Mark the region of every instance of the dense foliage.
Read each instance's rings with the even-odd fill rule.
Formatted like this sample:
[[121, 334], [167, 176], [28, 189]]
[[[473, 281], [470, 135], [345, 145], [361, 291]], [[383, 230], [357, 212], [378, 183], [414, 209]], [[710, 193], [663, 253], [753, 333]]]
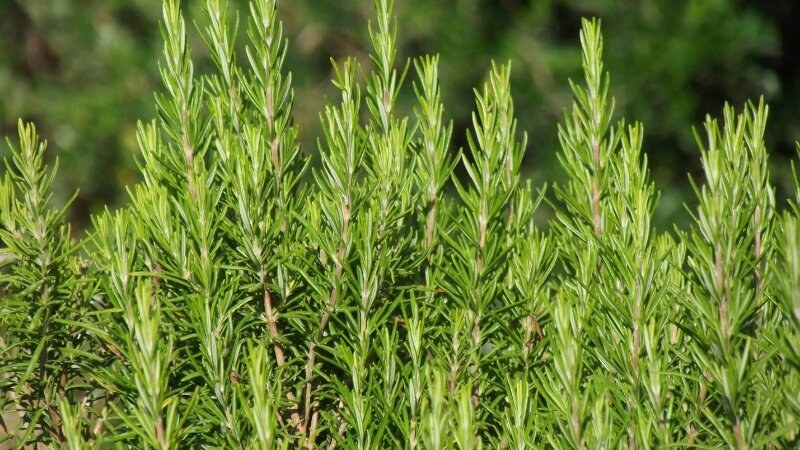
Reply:
[[[408, 0], [398, 4], [395, 12], [402, 30], [397, 39], [398, 56], [402, 59], [424, 53], [440, 54], [441, 89], [454, 125], [453, 144], [465, 147], [465, 130], [471, 126], [472, 88], [484, 82], [491, 59], [515, 61], [511, 77], [521, 126], [535, 137], [521, 172], [537, 179], [562, 177], [557, 163], [558, 138], [553, 125], [571, 101], [571, 92], [564, 79], [580, 77], [580, 48], [575, 37], [581, 17], [600, 17], [608, 30], [605, 61], [615, 80], [612, 90], [620, 108], [648, 125], [644, 132], [656, 182], [665, 189], [654, 216], [657, 229], [670, 229], [674, 221], [684, 228], [689, 226], [681, 204], [691, 198], [685, 173], [701, 174], [691, 129], [710, 111], [717, 113], [725, 100], [738, 104], [763, 94], [771, 107], [768, 140], [778, 197], [784, 198], [790, 188], [788, 166], [800, 128], [795, 106], [800, 100], [800, 38], [796, 25], [800, 3], [780, 0], [705, 0], [588, 1], [584, 0], [452, 0], [448, 1]], [[80, 192], [67, 213], [76, 236], [90, 225], [90, 212], [101, 213], [105, 205], [120, 206], [126, 202], [125, 187], [140, 180], [134, 162], [137, 149], [135, 120], [155, 118], [151, 92], [159, 87], [157, 60], [161, 39], [157, 25], [161, 0], [5, 0], [0, 9], [0, 135], [14, 135], [18, 118], [34, 123], [51, 144], [46, 161], [58, 156], [62, 168], [54, 179], [54, 203], [61, 206], [77, 188]], [[373, 15], [370, 0], [292, 0], [277, 3], [291, 47], [284, 66], [292, 71], [296, 91], [294, 117], [301, 126], [299, 139], [305, 148], [313, 148], [320, 132], [318, 116], [326, 98], [336, 97], [329, 59], [356, 56], [366, 64], [370, 43], [365, 23]], [[193, 59], [197, 73], [206, 74], [214, 68], [195, 27], [190, 25], [187, 38], [196, 49]], [[203, 1], [183, 1], [187, 23], [204, 22]], [[409, 115], [415, 100], [411, 89], [399, 93], [397, 110]], [[246, 0], [231, 0], [233, 9], [246, 16]], [[247, 41], [242, 32], [233, 45], [241, 56]], [[8, 154], [5, 142], [0, 142], [0, 157]], [[539, 215], [551, 213], [545, 204]]]
[[[45, 146], [31, 125], [21, 123], [0, 191], [0, 321], [0, 436], [13, 446], [178, 448], [603, 448], [719, 447], [741, 449], [797, 447], [800, 433], [800, 180], [794, 179], [795, 197], [786, 208], [777, 206], [764, 148], [767, 105], [747, 103], [740, 113], [727, 106], [720, 121], [709, 118], [698, 137], [704, 176], [693, 183], [697, 206], [687, 207], [693, 226], [687, 231], [657, 232], [652, 218], [659, 196], [643, 153], [643, 125], [615, 122], [599, 21], [582, 22], [583, 82], [570, 82], [575, 98], [558, 129], [564, 180], [550, 193], [519, 176], [527, 139], [517, 128], [508, 65], [495, 65], [476, 96], [474, 118], [462, 151], [452, 155], [453, 125], [446, 120], [437, 57], [423, 56], [405, 65], [398, 58], [391, 0], [374, 0], [378, 18], [368, 27], [373, 49], [368, 68], [352, 58], [334, 62], [336, 98], [320, 112], [319, 165], [311, 167], [293, 118], [292, 77], [283, 70], [287, 51], [274, 0], [252, 0], [246, 19], [237, 22], [225, 1], [208, 0], [201, 32], [216, 69], [209, 75], [197, 75], [178, 0], [167, 0], [163, 9], [164, 57], [159, 69], [166, 89], [156, 96], [158, 119], [138, 126], [141, 182], [130, 189], [128, 206], [96, 215], [88, 238], [74, 242], [61, 209], [51, 208], [53, 173], [43, 162]], [[558, 212], [547, 229], [539, 228], [532, 217], [543, 199]], [[402, 90], [413, 90], [417, 103], [409, 116], [397, 104]], [[235, 51], [238, 31], [249, 41], [245, 53]]]

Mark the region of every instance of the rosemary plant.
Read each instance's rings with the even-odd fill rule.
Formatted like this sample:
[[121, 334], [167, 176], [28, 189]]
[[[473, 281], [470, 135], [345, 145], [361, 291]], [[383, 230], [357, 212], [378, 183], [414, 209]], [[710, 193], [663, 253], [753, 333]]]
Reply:
[[[283, 70], [287, 44], [272, 0], [251, 0], [240, 36], [238, 14], [223, 0], [206, 0], [204, 21], [197, 28], [216, 66], [209, 74], [195, 71], [179, 1], [164, 0], [162, 92], [155, 96], [158, 119], [139, 126], [141, 184], [129, 188], [129, 206], [97, 215], [85, 239], [72, 238], [62, 210], [49, 205], [53, 169], [44, 166], [44, 145], [31, 125], [22, 124], [0, 187], [0, 440], [14, 448], [346, 448], [350, 449], [609, 448], [793, 448], [800, 445], [800, 184], [795, 176], [796, 196], [785, 209], [776, 203], [765, 146], [767, 106], [748, 103], [740, 113], [726, 105], [721, 120], [707, 119], [705, 139], [698, 139], [705, 173], [702, 182], [693, 182], [699, 203], [686, 206], [694, 221], [690, 230], [656, 231], [652, 219], [660, 194], [649, 176], [643, 125], [617, 121], [602, 60], [603, 43], [599, 20], [582, 22], [584, 81], [572, 83], [574, 102], [559, 127], [560, 161], [569, 179], [550, 195], [519, 174], [527, 143], [515, 117], [509, 65], [493, 64], [479, 90], [466, 149], [453, 149], [436, 56], [400, 60], [392, 0], [374, 0], [376, 19], [368, 25], [373, 50], [369, 61], [333, 61], [337, 94], [320, 113], [319, 163], [299, 147], [291, 75]], [[551, 227], [533, 219], [542, 199], [557, 210]], [[397, 98], [407, 90], [417, 98], [411, 115], [401, 108]]]

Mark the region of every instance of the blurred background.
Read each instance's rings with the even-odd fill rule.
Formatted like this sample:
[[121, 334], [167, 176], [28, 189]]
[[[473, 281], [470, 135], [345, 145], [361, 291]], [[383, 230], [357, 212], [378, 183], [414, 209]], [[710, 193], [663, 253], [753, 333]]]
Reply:
[[[558, 150], [557, 125], [571, 100], [568, 78], [580, 79], [579, 27], [581, 17], [597, 16], [603, 20], [606, 69], [611, 72], [612, 92], [617, 101], [615, 117], [645, 123], [645, 148], [654, 178], [663, 195], [655, 218], [661, 227], [687, 224], [682, 203], [694, 204], [686, 173], [699, 178], [699, 156], [692, 129], [701, 127], [706, 113], [718, 117], [726, 100], [740, 108], [745, 101], [763, 95], [771, 107], [768, 136], [773, 177], [782, 199], [791, 180], [788, 161], [795, 156], [795, 143], [800, 137], [800, 2], [789, 0], [396, 0], [399, 55], [403, 60], [427, 53], [441, 55], [441, 75], [447, 115], [455, 124], [454, 147], [464, 146], [474, 100], [472, 89], [482, 84], [492, 60], [512, 63], [512, 86], [520, 128], [530, 136], [524, 171], [538, 185], [564, 178], [555, 156]], [[158, 26], [162, 0], [0, 0], [0, 133], [15, 141], [17, 118], [35, 122], [41, 134], [49, 141], [49, 158], [59, 157], [60, 169], [55, 187], [58, 203], [67, 200], [77, 188], [81, 191], [70, 211], [72, 224], [79, 230], [87, 225], [90, 213], [126, 202], [125, 187], [137, 181], [135, 122], [154, 118], [153, 92], [161, 88], [157, 73], [162, 43]], [[318, 114], [327, 98], [334, 98], [329, 57], [355, 56], [368, 65], [369, 43], [366, 24], [373, 16], [372, 0], [279, 0], [279, 15], [290, 43], [286, 67], [294, 74], [296, 98], [295, 114], [305, 151], [316, 155], [316, 139], [319, 135]], [[212, 69], [195, 27], [190, 28], [198, 72]], [[202, 1], [184, 1], [187, 17], [202, 25]], [[401, 104], [409, 112], [413, 106], [409, 77]], [[232, 2], [244, 13], [245, 0]], [[0, 155], [8, 153], [5, 141], [0, 146]]]

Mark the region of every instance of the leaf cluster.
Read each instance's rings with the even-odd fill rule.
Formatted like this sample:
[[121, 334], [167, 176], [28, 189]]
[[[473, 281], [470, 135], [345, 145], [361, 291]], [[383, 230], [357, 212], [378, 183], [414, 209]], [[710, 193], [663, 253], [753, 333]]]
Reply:
[[[741, 114], [726, 106], [720, 123], [709, 117], [700, 147], [706, 180], [693, 184], [699, 204], [687, 208], [695, 223], [688, 232], [658, 233], [651, 222], [659, 194], [649, 175], [641, 124], [614, 123], [599, 21], [584, 20], [581, 35], [585, 81], [571, 84], [576, 99], [559, 127], [560, 159], [569, 181], [554, 188], [555, 200], [519, 177], [527, 140], [517, 129], [508, 65], [493, 65], [476, 101], [467, 148], [451, 153], [452, 126], [445, 121], [437, 56], [398, 63], [391, 0], [374, 0], [377, 19], [369, 28], [373, 48], [369, 67], [351, 58], [333, 64], [338, 97], [319, 114], [324, 132], [317, 142], [320, 164], [313, 167], [299, 145], [290, 75], [282, 71], [287, 49], [273, 0], [252, 0], [246, 20], [246, 52], [235, 52], [240, 20], [222, 0], [207, 0], [205, 24], [198, 25], [217, 69], [211, 74], [196, 74], [178, 0], [164, 2], [162, 78], [166, 89], [156, 96], [158, 120], [139, 126], [141, 183], [129, 189], [129, 206], [97, 215], [89, 237], [74, 241], [60, 211], [48, 207], [53, 172], [42, 165], [44, 146], [31, 125], [23, 125], [0, 188], [0, 342], [0, 377], [3, 439], [20, 448], [41, 445], [69, 448], [437, 448], [657, 448], [666, 447], [789, 448], [798, 444], [800, 404], [800, 198], [779, 212], [767, 167], [765, 104], [747, 104]], [[395, 103], [408, 76], [419, 103], [405, 116]], [[557, 205], [556, 218], [547, 230], [533, 220], [543, 198]]]

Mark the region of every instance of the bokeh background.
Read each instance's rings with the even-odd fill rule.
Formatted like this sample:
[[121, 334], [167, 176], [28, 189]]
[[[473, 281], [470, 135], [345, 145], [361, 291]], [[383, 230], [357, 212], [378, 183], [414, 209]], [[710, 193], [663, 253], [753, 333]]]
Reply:
[[[524, 171], [538, 184], [560, 180], [564, 176], [554, 157], [558, 149], [556, 126], [571, 100], [568, 78], [580, 78], [579, 26], [581, 17], [597, 16], [603, 20], [606, 68], [612, 73], [612, 92], [617, 101], [616, 117], [645, 123], [645, 150], [662, 196], [656, 220], [663, 227], [687, 224], [682, 203], [692, 202], [687, 173], [699, 178], [699, 156], [692, 129], [701, 126], [706, 113], [718, 117], [726, 100], [739, 107], [747, 100], [763, 95], [771, 107], [768, 137], [773, 175], [781, 198], [791, 181], [788, 161], [795, 156], [795, 143], [800, 137], [800, 1], [785, 0], [395, 0], [400, 58], [405, 59], [428, 53], [441, 55], [441, 74], [447, 115], [455, 124], [454, 147], [463, 146], [473, 104], [473, 88], [480, 86], [492, 61], [512, 61], [512, 85], [520, 126], [530, 136]], [[35, 122], [50, 144], [49, 158], [59, 157], [60, 171], [56, 183], [56, 202], [65, 202], [77, 188], [80, 192], [69, 214], [77, 231], [87, 225], [90, 214], [105, 207], [125, 204], [125, 187], [137, 182], [135, 122], [154, 118], [153, 92], [161, 88], [157, 75], [162, 41], [158, 26], [161, 10], [161, 0], [0, 0], [0, 134], [15, 138], [17, 118]], [[330, 57], [355, 56], [368, 65], [369, 42], [366, 27], [373, 14], [372, 0], [279, 0], [279, 14], [290, 42], [287, 67], [294, 75], [296, 96], [295, 114], [305, 151], [315, 155], [319, 124], [318, 114], [327, 98], [333, 98]], [[195, 28], [191, 28], [195, 59], [200, 73], [212, 68]], [[187, 16], [202, 26], [202, 1], [184, 1]], [[414, 103], [408, 78], [402, 104], [409, 112]], [[244, 12], [245, 0], [236, 0], [233, 5]], [[7, 152], [6, 142], [0, 143], [0, 155]]]

